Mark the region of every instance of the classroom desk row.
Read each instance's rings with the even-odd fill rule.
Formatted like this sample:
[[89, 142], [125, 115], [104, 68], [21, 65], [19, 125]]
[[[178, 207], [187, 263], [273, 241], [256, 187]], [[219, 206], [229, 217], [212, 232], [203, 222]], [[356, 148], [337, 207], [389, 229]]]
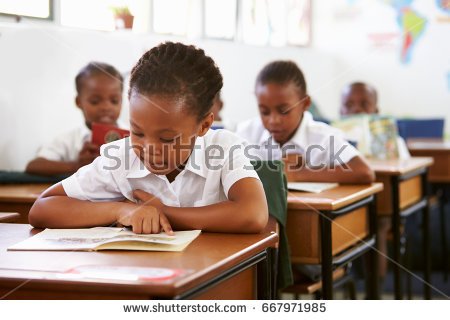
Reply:
[[[273, 297], [273, 286], [270, 282], [270, 255], [268, 251], [278, 239], [273, 233], [254, 235], [239, 235], [203, 234], [182, 253], [151, 253], [119, 252], [97, 253], [7, 252], [5, 247], [28, 237], [36, 231], [26, 224], [4, 224], [0, 233], [10, 235], [0, 237], [0, 296], [26, 279], [34, 280], [14, 292], [9, 298], [30, 298], [57, 297], [61, 291], [67, 291], [74, 281], [80, 284], [80, 296], [75, 293], [70, 297], [95, 298], [210, 298], [221, 299], [268, 298]], [[434, 163], [431, 158], [414, 158], [409, 161], [382, 163], [371, 162], [377, 173], [377, 179], [385, 184], [378, 183], [356, 186], [343, 185], [317, 194], [293, 192], [288, 197], [288, 217], [287, 230], [294, 263], [316, 263], [322, 266], [322, 290], [324, 299], [333, 299], [333, 270], [363, 254], [368, 254], [372, 268], [376, 269], [376, 254], [372, 248], [376, 241], [376, 214], [392, 213], [393, 225], [397, 227], [402, 219], [421, 209], [424, 213], [424, 222], [428, 221], [426, 176], [427, 168]], [[80, 282], [61, 278], [62, 271], [80, 264], [100, 264], [121, 265], [126, 261], [131, 265], [189, 269], [189, 274], [164, 284], [113, 283], [109, 282], [94, 283], [84, 280]], [[47, 185], [23, 185], [19, 186], [0, 186], [0, 211], [14, 211], [22, 214], [21, 223], [26, 223], [26, 214], [37, 195], [48, 187]], [[378, 298], [377, 273], [371, 271], [367, 293], [368, 297]], [[402, 298], [400, 279], [395, 281], [396, 298]], [[424, 252], [429, 255], [429, 234], [424, 234]], [[425, 280], [429, 279], [429, 259], [425, 259]], [[233, 289], [236, 284], [243, 284], [246, 289], [239, 290]], [[306, 228], [301, 230], [292, 227], [298, 223]], [[430, 296], [429, 288], [425, 288], [425, 298]], [[398, 230], [398, 235], [394, 235], [394, 241], [399, 240], [400, 234]], [[400, 257], [394, 254], [394, 260], [400, 262]], [[428, 224], [424, 223], [424, 231], [428, 231]], [[153, 258], [144, 259], [148, 254]], [[42, 288], [49, 288], [43, 293]], [[71, 253], [75, 258], [69, 259]]]

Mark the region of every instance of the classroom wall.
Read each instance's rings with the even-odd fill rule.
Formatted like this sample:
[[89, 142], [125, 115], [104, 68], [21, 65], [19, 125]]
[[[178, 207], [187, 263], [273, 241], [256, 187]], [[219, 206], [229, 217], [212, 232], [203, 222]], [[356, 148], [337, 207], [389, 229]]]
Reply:
[[[223, 96], [225, 104], [223, 118], [235, 122], [258, 115], [253, 92], [254, 80], [260, 68], [266, 63], [275, 59], [291, 59], [297, 62], [305, 72], [310, 93], [324, 114], [332, 118], [337, 116], [340, 90], [346, 83], [356, 80], [368, 80], [378, 88], [382, 112], [400, 116], [412, 116], [429, 117], [446, 116], [446, 122], [450, 123], [450, 90], [448, 80], [450, 69], [450, 43], [443, 40], [443, 36], [450, 34], [450, 24], [429, 23], [428, 36], [424, 36], [415, 48], [410, 63], [402, 63], [399, 58], [400, 35], [396, 34], [396, 14], [380, 1], [363, 0], [357, 1], [338, 0], [334, 1], [314, 1], [313, 14], [313, 41], [310, 47], [304, 48], [285, 47], [281, 48], [258, 47], [227, 41], [186, 39], [149, 35], [140, 35], [129, 32], [108, 33], [58, 27], [26, 22], [19, 24], [0, 23], [0, 170], [23, 170], [28, 160], [33, 157], [39, 145], [60, 133], [82, 124], [82, 116], [74, 103], [75, 91], [74, 78], [79, 69], [91, 60], [105, 61], [114, 65], [126, 75], [144, 51], [165, 40], [177, 40], [198, 45], [216, 60], [224, 76]], [[416, 0], [419, 9], [430, 17], [437, 14], [430, 1]], [[390, 39], [381, 44], [374, 44], [371, 39], [378, 36]], [[121, 118], [123, 122], [128, 122], [128, 110], [126, 102]]]

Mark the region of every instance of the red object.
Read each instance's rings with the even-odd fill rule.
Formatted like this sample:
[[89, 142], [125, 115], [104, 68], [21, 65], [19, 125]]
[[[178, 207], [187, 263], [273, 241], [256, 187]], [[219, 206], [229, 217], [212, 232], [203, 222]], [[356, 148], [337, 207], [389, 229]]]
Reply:
[[121, 129], [113, 125], [97, 123], [92, 123], [92, 143], [100, 146], [107, 143], [127, 137], [130, 135], [129, 130]]

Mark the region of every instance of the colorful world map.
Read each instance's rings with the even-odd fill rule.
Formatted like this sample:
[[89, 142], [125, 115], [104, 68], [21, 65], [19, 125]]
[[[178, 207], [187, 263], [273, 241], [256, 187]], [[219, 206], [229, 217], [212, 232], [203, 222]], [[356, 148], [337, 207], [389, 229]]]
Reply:
[[[391, 6], [395, 10], [397, 18], [397, 23], [400, 29], [401, 35], [401, 44], [400, 59], [402, 63], [410, 63], [414, 49], [420, 41], [426, 30], [428, 22], [427, 18], [413, 8], [413, 4], [414, 0], [379, 0], [384, 4]], [[442, 10], [450, 13], [450, 0], [436, 0], [437, 6]], [[350, 5], [355, 4], [358, 0], [347, 0]]]

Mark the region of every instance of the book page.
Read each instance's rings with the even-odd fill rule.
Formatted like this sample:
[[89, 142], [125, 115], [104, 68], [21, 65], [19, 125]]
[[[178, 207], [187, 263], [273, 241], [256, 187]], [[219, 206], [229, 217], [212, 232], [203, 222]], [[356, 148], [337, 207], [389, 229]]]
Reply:
[[36, 235], [12, 246], [7, 249], [9, 250], [78, 250], [85, 251], [101, 249], [134, 250], [181, 251], [193, 240], [200, 234], [201, 230], [183, 231], [175, 232], [175, 236], [170, 236], [164, 233], [156, 234], [136, 234], [131, 231], [124, 228], [116, 228], [99, 227], [87, 229], [47, 229]]
[[337, 187], [340, 184], [336, 183], [328, 183], [308, 182], [288, 182], [288, 189], [291, 190], [309, 192], [313, 193], [317, 193]]
[[370, 116], [366, 115], [357, 115], [353, 116], [349, 116], [332, 122], [332, 126], [339, 129], [344, 132], [345, 139], [356, 143], [356, 148], [365, 156], [371, 156], [372, 152], [371, 147], [371, 137], [370, 126], [369, 122]]

